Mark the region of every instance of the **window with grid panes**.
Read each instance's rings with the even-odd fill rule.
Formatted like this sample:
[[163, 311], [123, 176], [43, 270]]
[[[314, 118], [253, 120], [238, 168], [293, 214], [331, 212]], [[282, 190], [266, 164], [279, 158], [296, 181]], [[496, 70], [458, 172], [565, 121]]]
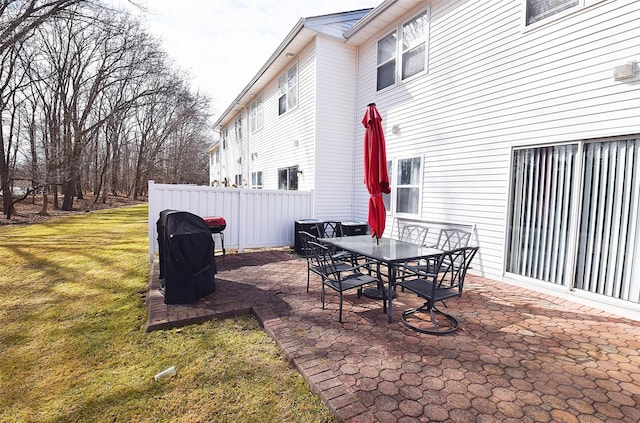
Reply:
[[278, 83], [278, 90], [279, 94], [278, 103], [278, 113], [281, 115], [297, 107], [298, 103], [298, 70], [297, 63], [288, 69], [286, 73], [279, 78]]
[[377, 90], [379, 91], [390, 86], [395, 85], [398, 80], [404, 80], [422, 72], [426, 71], [428, 24], [428, 11], [426, 10], [403, 24], [377, 42]]

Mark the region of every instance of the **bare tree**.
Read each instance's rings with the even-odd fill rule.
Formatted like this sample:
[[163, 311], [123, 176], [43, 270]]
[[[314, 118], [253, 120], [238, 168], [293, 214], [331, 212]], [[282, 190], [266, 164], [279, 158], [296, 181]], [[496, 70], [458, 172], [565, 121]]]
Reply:
[[[71, 211], [75, 199], [89, 191], [93, 192], [94, 202], [106, 200], [107, 193], [128, 195], [137, 198], [145, 193], [147, 178], [170, 182], [206, 183], [207, 163], [204, 151], [210, 138], [209, 103], [206, 98], [190, 91], [188, 78], [168, 61], [157, 40], [150, 36], [138, 21], [127, 15], [104, 9], [97, 1], [0, 1], [0, 112], [5, 123], [0, 130], [0, 175], [3, 199], [12, 199], [10, 183], [14, 169], [19, 168], [24, 178], [31, 181], [31, 190], [43, 188], [45, 201], [41, 213], [47, 213], [47, 193], [53, 193], [53, 207]], [[9, 212], [10, 200], [3, 202], [3, 212]], [[63, 194], [62, 204], [59, 203], [59, 193]]]
[[12, 147], [17, 148], [14, 142], [16, 134], [15, 119], [17, 111], [15, 105], [25, 82], [22, 71], [18, 66], [18, 58], [23, 48], [25, 39], [33, 35], [34, 30], [54, 18], [64, 13], [73, 5], [82, 3], [86, 0], [32, 1], [6, 0], [0, 2], [0, 112], [3, 117], [8, 113], [11, 124], [5, 131], [3, 124], [0, 130], [0, 185], [3, 198], [3, 212], [9, 219], [14, 209], [14, 201], [10, 186], [10, 162], [9, 157]]
[[24, 43], [18, 43], [5, 50], [5, 54], [0, 56], [0, 115], [3, 123], [0, 127], [0, 183], [3, 200], [3, 212], [9, 219], [14, 212], [14, 205], [12, 191], [10, 187], [13, 151], [17, 148], [17, 133], [16, 120], [18, 113], [17, 104], [20, 100], [19, 94], [24, 82], [24, 75], [19, 68], [19, 54]]
[[61, 15], [65, 13], [73, 6], [88, 2], [85, 0], [32, 0], [28, 1], [24, 0], [2, 0], [0, 3], [0, 55], [32, 33], [37, 28], [53, 18]]

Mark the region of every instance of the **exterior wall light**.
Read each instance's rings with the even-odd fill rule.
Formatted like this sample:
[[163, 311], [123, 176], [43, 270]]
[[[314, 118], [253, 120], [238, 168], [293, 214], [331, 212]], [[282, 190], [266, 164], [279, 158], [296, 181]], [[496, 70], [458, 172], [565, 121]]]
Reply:
[[630, 61], [624, 65], [616, 66], [614, 69], [614, 80], [618, 81], [630, 79], [635, 76], [635, 69], [636, 61]]

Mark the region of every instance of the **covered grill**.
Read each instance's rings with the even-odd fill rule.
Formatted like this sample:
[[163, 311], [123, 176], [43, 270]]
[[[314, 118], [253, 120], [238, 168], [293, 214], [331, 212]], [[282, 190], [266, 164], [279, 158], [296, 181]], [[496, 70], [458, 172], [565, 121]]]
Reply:
[[209, 295], [215, 290], [215, 281], [216, 265], [213, 253], [214, 243], [208, 228], [203, 219], [196, 215], [184, 211], [164, 210], [160, 214], [157, 224], [160, 266], [160, 277], [166, 304], [186, 304], [195, 302], [199, 298]]
[[218, 216], [211, 216], [209, 217], [204, 217], [203, 219], [209, 228], [211, 234], [217, 234], [220, 236], [221, 244], [223, 255], [223, 259], [226, 258], [226, 253], [224, 245], [224, 234], [223, 232], [226, 228], [226, 221], [224, 217]]

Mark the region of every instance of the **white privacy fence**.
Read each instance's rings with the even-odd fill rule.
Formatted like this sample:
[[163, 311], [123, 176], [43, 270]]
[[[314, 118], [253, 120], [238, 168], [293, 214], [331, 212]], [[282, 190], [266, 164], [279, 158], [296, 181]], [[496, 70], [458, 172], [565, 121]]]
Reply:
[[238, 188], [222, 188], [202, 186], [159, 184], [149, 181], [148, 187], [149, 209], [148, 213], [149, 259], [153, 263], [154, 255], [158, 250], [156, 223], [160, 212], [167, 209], [191, 212], [201, 217], [214, 216], [222, 216], [226, 221], [226, 228], [224, 232], [225, 248], [237, 249], [241, 252], [246, 248], [294, 246], [294, 221], [313, 217], [313, 192], [273, 190], [258, 190]]

